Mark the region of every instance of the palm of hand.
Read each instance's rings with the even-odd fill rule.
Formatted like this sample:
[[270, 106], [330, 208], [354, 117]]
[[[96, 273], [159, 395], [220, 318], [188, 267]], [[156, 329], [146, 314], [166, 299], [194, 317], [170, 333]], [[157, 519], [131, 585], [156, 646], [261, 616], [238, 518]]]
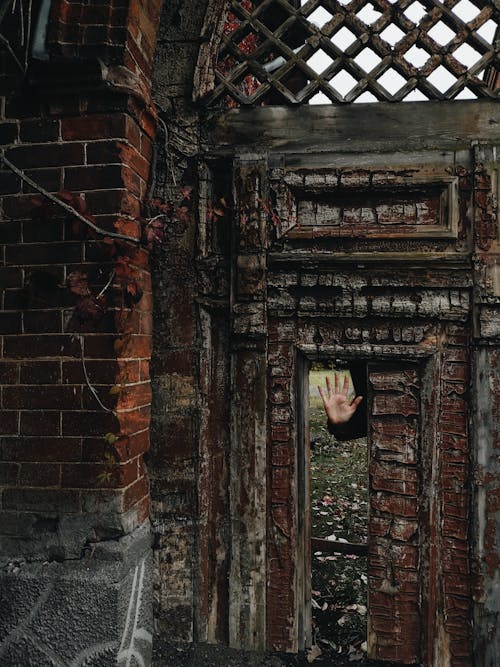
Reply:
[[318, 388], [328, 419], [332, 424], [342, 424], [347, 422], [351, 419], [363, 397], [359, 395], [351, 401], [348, 397], [349, 384], [349, 380], [346, 375], [344, 379], [342, 390], [339, 389], [338, 375], [335, 372], [334, 379], [334, 389], [333, 391], [328, 377], [326, 377], [326, 391], [325, 393], [319, 385]]

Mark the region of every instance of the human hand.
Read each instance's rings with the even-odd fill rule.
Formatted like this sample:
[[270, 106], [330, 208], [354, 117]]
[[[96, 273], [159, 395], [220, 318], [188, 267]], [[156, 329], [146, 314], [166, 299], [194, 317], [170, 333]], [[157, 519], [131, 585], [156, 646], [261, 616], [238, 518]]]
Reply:
[[335, 425], [347, 423], [351, 418], [364, 397], [358, 396], [351, 400], [348, 399], [349, 381], [347, 374], [344, 379], [342, 390], [339, 389], [339, 383], [338, 374], [334, 372], [334, 391], [332, 391], [329, 377], [325, 376], [326, 384], [326, 394], [318, 384], [319, 393], [322, 399], [325, 411], [330, 422]]

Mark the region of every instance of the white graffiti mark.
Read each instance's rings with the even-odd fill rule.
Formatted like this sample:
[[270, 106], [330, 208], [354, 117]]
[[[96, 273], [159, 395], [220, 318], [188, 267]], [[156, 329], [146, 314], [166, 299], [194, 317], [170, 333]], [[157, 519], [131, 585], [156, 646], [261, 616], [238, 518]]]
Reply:
[[133, 657], [140, 667], [147, 667], [144, 658], [134, 645], [136, 640], [140, 639], [148, 643], [152, 643], [152, 635], [144, 628], [137, 628], [142, 599], [142, 593], [144, 584], [145, 564], [145, 557], [140, 564], [136, 566], [132, 585], [124, 631], [122, 637], [118, 655], [118, 664], [123, 664], [124, 667], [131, 667]]
[[115, 653], [117, 645], [117, 641], [109, 641], [100, 644], [85, 648], [77, 655], [67, 667], [80, 667], [85, 664], [88, 664], [88, 660], [98, 657]]
[[12, 629], [2, 641], [0, 645], [0, 658], [2, 658], [10, 644], [25, 636], [29, 626], [39, 611], [45, 603], [54, 587], [55, 582], [51, 581], [41, 593], [28, 614], [20, 623]]

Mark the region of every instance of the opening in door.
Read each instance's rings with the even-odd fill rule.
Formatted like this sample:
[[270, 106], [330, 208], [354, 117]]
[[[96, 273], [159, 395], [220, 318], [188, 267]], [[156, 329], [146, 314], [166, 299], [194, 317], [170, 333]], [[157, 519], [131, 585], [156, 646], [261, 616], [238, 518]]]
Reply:
[[[354, 661], [365, 657], [367, 649], [367, 603], [368, 499], [368, 470], [366, 398], [366, 361], [335, 361], [313, 362], [309, 374], [309, 414], [311, 455], [310, 466], [312, 625], [313, 652], [321, 650], [323, 657], [337, 659], [341, 657]], [[337, 396], [340, 409], [346, 409], [345, 422], [335, 425], [328, 421], [323, 400], [318, 389], [321, 388], [325, 400], [331, 404]], [[351, 417], [348, 409], [357, 395], [364, 396]]]

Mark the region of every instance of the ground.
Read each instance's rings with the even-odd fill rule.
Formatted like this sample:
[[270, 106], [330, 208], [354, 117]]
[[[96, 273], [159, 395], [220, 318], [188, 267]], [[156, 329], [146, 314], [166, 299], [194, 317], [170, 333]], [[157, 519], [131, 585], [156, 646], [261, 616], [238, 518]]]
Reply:
[[[155, 642], [153, 654], [153, 667], [307, 667], [311, 664], [306, 655], [298, 655], [254, 652], [232, 649], [222, 646], [192, 644], [179, 646], [163, 642]], [[332, 659], [323, 657], [322, 661], [314, 660], [313, 665], [320, 664], [324, 667], [328, 665], [332, 667], [387, 667], [387, 663], [363, 659], [359, 661], [353, 661], [341, 658]], [[390, 667], [403, 667], [392, 662]]]

